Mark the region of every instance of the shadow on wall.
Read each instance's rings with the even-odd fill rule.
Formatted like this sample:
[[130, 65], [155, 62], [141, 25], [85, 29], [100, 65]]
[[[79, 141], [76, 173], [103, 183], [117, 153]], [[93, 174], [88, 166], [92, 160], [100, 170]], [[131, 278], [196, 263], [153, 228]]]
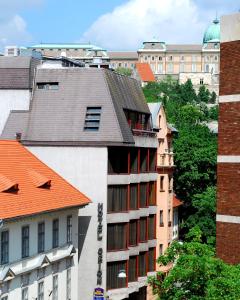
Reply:
[[78, 261], [79, 261], [83, 247], [86, 236], [90, 222], [91, 218], [91, 216], [82, 216], [78, 217], [78, 250]]

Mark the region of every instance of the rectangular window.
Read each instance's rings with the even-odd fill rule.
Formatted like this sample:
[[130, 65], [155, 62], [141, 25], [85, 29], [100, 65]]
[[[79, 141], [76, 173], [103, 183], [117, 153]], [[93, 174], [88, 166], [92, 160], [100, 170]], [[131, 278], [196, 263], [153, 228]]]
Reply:
[[54, 275], [53, 278], [53, 282], [52, 295], [52, 299], [54, 300], [58, 300], [58, 275]]
[[127, 185], [111, 185], [113, 186], [108, 186], [108, 204], [107, 209], [108, 213], [111, 212], [126, 212], [128, 209], [128, 202], [127, 204], [128, 196], [128, 189]]
[[138, 280], [137, 271], [137, 256], [131, 256], [130, 258], [129, 256], [129, 260], [128, 275], [128, 282], [134, 282]]
[[147, 172], [148, 170], [148, 149], [144, 148], [141, 148], [140, 153], [140, 172]]
[[139, 204], [140, 202], [140, 208], [143, 208], [148, 206], [147, 196], [148, 192], [148, 187], [147, 183], [140, 183], [140, 199]]
[[121, 223], [117, 224], [108, 224], [107, 227], [107, 250], [109, 251], [118, 250], [122, 250], [127, 248], [127, 224], [125, 223]]
[[42, 222], [38, 224], [38, 253], [40, 253], [44, 252], [45, 248], [45, 226], [44, 222]]
[[138, 149], [134, 148], [130, 150], [130, 170], [131, 168], [130, 172], [133, 173], [138, 173]]
[[52, 82], [44, 83], [41, 82], [37, 83], [37, 89], [40, 90], [58, 90], [59, 88], [59, 83], [57, 82]]
[[38, 298], [36, 299], [40, 300], [44, 300], [44, 282], [42, 281], [38, 283]]
[[127, 174], [129, 170], [128, 161], [128, 149], [125, 147], [109, 147], [108, 150], [108, 173], [111, 174]]
[[59, 246], [59, 221], [60, 220], [57, 219], [53, 220], [52, 227], [52, 247], [55, 248]]
[[172, 192], [173, 186], [172, 187], [173, 177], [170, 175], [168, 175], [169, 187], [169, 192]]
[[71, 268], [67, 269], [66, 278], [66, 300], [71, 300], [71, 269], [69, 269]]
[[138, 208], [138, 184], [131, 184], [130, 187], [130, 210], [137, 210]]
[[163, 65], [164, 64], [160, 63], [157, 65], [158, 71], [158, 73], [162, 74], [163, 72]]
[[156, 149], [149, 149], [149, 171], [151, 172], [155, 172], [156, 170]]
[[22, 298], [20, 299], [24, 300], [28, 300], [28, 287], [24, 287], [26, 288], [22, 288]]
[[119, 261], [117, 262], [111, 262], [107, 263], [107, 290], [121, 288], [123, 288], [127, 286], [127, 278], [119, 278], [119, 274], [121, 271], [126, 272], [127, 270], [127, 263], [124, 261]]
[[173, 73], [173, 63], [168, 63], [167, 66], [167, 73]]
[[164, 191], [164, 176], [160, 176], [160, 191]]
[[152, 272], [155, 271], [156, 267], [155, 269], [155, 248], [150, 248], [148, 252], [148, 272]]
[[136, 220], [131, 220], [129, 223], [129, 246], [136, 246], [138, 243], [138, 221]]
[[163, 244], [160, 244], [159, 247], [159, 255], [163, 255]]
[[192, 72], [197, 72], [197, 67], [196, 63], [192, 63]]
[[147, 219], [145, 216], [144, 218], [140, 218], [139, 223], [139, 241], [142, 242], [146, 242], [148, 238], [147, 235]]
[[147, 253], [145, 252], [140, 252], [138, 258], [138, 275], [139, 277], [143, 277], [147, 275]]
[[22, 227], [22, 258], [28, 257], [29, 255], [29, 226], [26, 226]]
[[72, 241], [72, 216], [70, 215], [71, 216], [67, 216], [67, 243], [71, 243]]
[[156, 182], [149, 182], [149, 206], [155, 206], [156, 204]]
[[1, 232], [1, 264], [5, 264], [9, 262], [9, 231], [5, 231]]
[[185, 67], [184, 63], [180, 63], [180, 72], [184, 72], [184, 67]]
[[101, 112], [102, 108], [100, 107], [87, 107], [86, 112], [84, 127], [84, 130], [87, 131], [97, 131], [99, 130], [100, 122]]
[[160, 227], [163, 227], [164, 226], [163, 217], [163, 210], [160, 210], [159, 219]]
[[148, 220], [148, 240], [152, 240], [156, 238], [155, 229], [155, 215], [149, 215]]
[[168, 209], [168, 225], [170, 228], [171, 224], [171, 211], [172, 210]]

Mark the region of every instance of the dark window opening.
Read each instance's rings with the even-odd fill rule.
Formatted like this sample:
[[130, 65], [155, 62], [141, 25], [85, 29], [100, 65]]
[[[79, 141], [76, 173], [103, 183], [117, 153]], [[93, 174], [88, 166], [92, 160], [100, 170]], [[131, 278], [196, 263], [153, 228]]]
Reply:
[[164, 191], [164, 176], [160, 176], [160, 191]]
[[111, 174], [127, 174], [128, 172], [128, 149], [124, 147], [112, 147], [108, 148], [108, 173]]
[[137, 210], [138, 208], [138, 184], [131, 184], [130, 187], [130, 210]]
[[139, 277], [143, 277], [146, 276], [147, 272], [147, 252], [140, 252], [138, 258], [138, 275]]
[[4, 231], [2, 232], [1, 233], [1, 264], [5, 264], [9, 262], [9, 233], [8, 231]]
[[155, 271], [155, 248], [150, 248], [148, 252], [148, 272], [152, 272]]
[[122, 223], [118, 224], [108, 224], [107, 229], [107, 249], [108, 251], [119, 250], [123, 250], [127, 248], [127, 224], [125, 223]]
[[149, 149], [149, 171], [151, 172], [155, 172], [156, 170], [156, 149]]
[[148, 239], [151, 240], [156, 238], [155, 222], [155, 215], [150, 215], [148, 218]]
[[130, 128], [133, 129], [142, 130], [146, 130], [146, 131], [151, 129], [150, 122], [150, 116], [149, 114], [141, 113], [134, 111], [128, 110], [124, 110], [125, 114], [126, 117]]
[[156, 182], [149, 182], [149, 205], [151, 206], [155, 206], [156, 204]]
[[129, 224], [129, 246], [136, 246], [138, 243], [138, 221], [136, 220], [131, 220]]
[[137, 269], [137, 256], [133, 256], [129, 258], [129, 262], [128, 275], [128, 282], [134, 282], [138, 280]]
[[59, 221], [60, 220], [57, 219], [53, 220], [52, 235], [52, 247], [55, 248], [59, 246]]
[[45, 226], [44, 222], [38, 224], [38, 253], [40, 253], [44, 252], [45, 248]]
[[146, 242], [148, 238], [147, 235], [147, 219], [145, 216], [144, 218], [140, 218], [139, 223], [139, 242]]
[[127, 286], [127, 278], [119, 278], [119, 275], [120, 271], [127, 271], [127, 265], [126, 261], [120, 261], [118, 262], [113, 262], [107, 263], [107, 288], [108, 290], [112, 289], [123, 288]]
[[164, 226], [163, 217], [163, 210], [160, 210], [159, 219], [160, 227], [163, 227]]
[[38, 83], [37, 84], [37, 89], [40, 90], [58, 90], [59, 88], [59, 83], [57, 82], [49, 82], [45, 83], [47, 82], [42, 83], [44, 82], [40, 82]]
[[87, 131], [98, 131], [99, 129], [100, 123], [101, 111], [101, 107], [87, 107], [86, 112], [84, 127], [84, 130]]
[[29, 255], [29, 226], [26, 226], [22, 227], [22, 258], [28, 257]]
[[72, 216], [70, 215], [68, 216], [67, 217], [67, 243], [71, 243], [72, 241]]
[[139, 203], [141, 208], [147, 207], [148, 205], [148, 201], [147, 197], [148, 191], [148, 187], [147, 183], [140, 183], [140, 199]]
[[128, 189], [127, 185], [114, 185], [112, 186], [108, 186], [108, 202], [107, 211], [110, 212], [118, 212], [127, 211], [128, 209]]
[[148, 170], [148, 149], [144, 148], [141, 148], [140, 153], [140, 172], [147, 172]]
[[134, 148], [130, 150], [130, 163], [131, 165], [130, 164], [131, 173], [138, 173], [138, 149]]

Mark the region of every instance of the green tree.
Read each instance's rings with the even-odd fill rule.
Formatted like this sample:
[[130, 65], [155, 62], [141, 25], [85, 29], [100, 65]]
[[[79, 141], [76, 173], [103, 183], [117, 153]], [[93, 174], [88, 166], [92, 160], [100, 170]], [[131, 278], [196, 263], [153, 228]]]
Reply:
[[209, 103], [211, 98], [211, 95], [209, 91], [206, 87], [205, 85], [201, 85], [199, 89], [197, 97], [197, 101], [200, 102]]
[[156, 276], [149, 277], [148, 281], [152, 285], [154, 293], [158, 295], [160, 300], [223, 300], [238, 300], [240, 293], [240, 267], [225, 264], [223, 261], [215, 257], [214, 248], [206, 244], [201, 244], [201, 232], [198, 228], [194, 228], [189, 234], [190, 242], [178, 243], [180, 242], [173, 242], [164, 255], [160, 256], [157, 261], [161, 265], [165, 266], [170, 264], [174, 265], [166, 277], [162, 272], [158, 272]]
[[132, 69], [128, 68], [119, 67], [115, 69], [116, 72], [123, 75], [130, 76], [132, 75]]

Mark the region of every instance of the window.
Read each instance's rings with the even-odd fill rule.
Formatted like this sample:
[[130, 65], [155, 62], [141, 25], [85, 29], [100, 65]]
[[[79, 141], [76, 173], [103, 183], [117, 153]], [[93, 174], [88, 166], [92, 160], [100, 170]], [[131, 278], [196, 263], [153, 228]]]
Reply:
[[180, 59], [182, 61], [184, 61], [184, 56], [181, 56]]
[[145, 59], [145, 60], [146, 62], [148, 58], [147, 57], [146, 55], [144, 59]]
[[163, 255], [163, 244], [160, 244], [159, 247], [159, 255]]
[[128, 149], [125, 147], [110, 147], [108, 150], [108, 173], [111, 174], [127, 174], [129, 170], [128, 169]]
[[172, 61], [173, 60], [173, 56], [169, 56], [168, 59], [168, 61]]
[[44, 282], [42, 281], [38, 283], [38, 298], [36, 299], [40, 300], [44, 300]]
[[197, 60], [197, 56], [196, 55], [192, 55], [192, 62], [196, 62]]
[[44, 83], [41, 82], [37, 83], [37, 89], [40, 90], [58, 90], [59, 88], [59, 83], [57, 82], [52, 82]]
[[147, 253], [145, 252], [140, 252], [138, 258], [139, 265], [138, 268], [138, 275], [139, 277], [143, 277], [146, 276], [147, 272]]
[[2, 232], [1, 233], [1, 264], [5, 264], [9, 262], [9, 233], [8, 231], [4, 231]]
[[204, 83], [204, 79], [202, 78], [200, 78], [200, 85], [203, 85]]
[[156, 204], [156, 182], [149, 182], [149, 206], [155, 206]]
[[196, 72], [197, 71], [197, 67], [196, 63], [192, 63], [192, 72]]
[[71, 268], [67, 269], [66, 278], [66, 300], [71, 300], [71, 269], [69, 269]]
[[159, 57], [159, 61], [162, 61], [162, 57], [160, 55]]
[[160, 210], [159, 217], [160, 228], [161, 227], [165, 226], [164, 225], [163, 220], [163, 210]]
[[141, 148], [140, 153], [140, 172], [147, 172], [148, 170], [147, 159], [148, 161], [148, 149], [144, 148]]
[[56, 219], [54, 221], [53, 219], [52, 230], [52, 244], [53, 248], [55, 248], [59, 246], [59, 221], [60, 220]]
[[172, 210], [168, 209], [168, 225], [170, 228], [171, 224], [171, 211]]
[[185, 67], [184, 63], [180, 63], [180, 72], [184, 72], [184, 67]]
[[22, 287], [22, 300], [28, 300], [28, 287], [24, 287], [23, 289]]
[[148, 240], [152, 240], [156, 238], [156, 234], [154, 233], [156, 232], [155, 228], [156, 230], [155, 225], [155, 215], [149, 215], [148, 220]]
[[155, 59], [153, 55], [152, 57], [152, 61], [156, 60]]
[[130, 187], [130, 210], [137, 210], [138, 208], [138, 185], [136, 184], [131, 184]]
[[52, 299], [54, 300], [58, 300], [58, 275], [54, 275], [53, 278], [53, 282], [52, 295]]
[[205, 62], [208, 62], [210, 60], [209, 56], [205, 56]]
[[131, 220], [129, 223], [129, 246], [136, 246], [138, 243], [138, 221], [136, 220]]
[[101, 111], [101, 107], [87, 107], [86, 112], [84, 127], [84, 130], [87, 131], [98, 131], [99, 129], [100, 123]]
[[71, 243], [72, 241], [72, 216], [70, 215], [71, 216], [67, 216], [67, 243]]
[[152, 272], [155, 271], [155, 248], [150, 248], [148, 252], [148, 272]]
[[125, 273], [127, 269], [127, 265], [125, 261], [119, 261], [117, 262], [113, 262], [107, 263], [107, 289], [113, 289], [122, 288], [126, 287], [127, 283], [127, 278], [119, 278], [119, 275], [120, 271], [125, 271]]
[[167, 72], [169, 73], [173, 73], [173, 63], [168, 63], [167, 66]]
[[127, 185], [111, 185], [113, 186], [108, 186], [108, 202], [107, 211], [110, 212], [116, 212], [127, 211], [128, 209], [127, 205], [128, 195], [128, 189]]
[[140, 199], [139, 203], [141, 208], [147, 207], [148, 206], [147, 195], [148, 191], [147, 187], [147, 183], [140, 183]]
[[3, 300], [8, 300], [8, 296], [7, 294], [9, 291], [9, 281], [2, 283], [1, 286], [1, 297], [0, 299]]
[[45, 246], [45, 226], [44, 222], [42, 222], [38, 224], [38, 253], [40, 253], [44, 252]]
[[140, 218], [139, 223], [139, 242], [146, 242], [148, 238], [147, 235], [147, 219], [145, 216], [144, 218]]
[[160, 63], [157, 65], [158, 71], [157, 72], [161, 74], [162, 72], [163, 74], [163, 65], [164, 64]]
[[26, 226], [22, 227], [22, 258], [28, 257], [29, 255], [29, 226]]
[[124, 65], [126, 69], [128, 67], [128, 63], [126, 63]]
[[156, 170], [156, 149], [149, 149], [149, 171], [151, 172], [155, 172]]
[[170, 175], [168, 175], [169, 187], [169, 192], [172, 192], [173, 186], [172, 187], [173, 177]]
[[132, 149], [130, 149], [130, 172], [133, 173], [138, 173], [138, 149], [134, 148]]
[[131, 256], [130, 258], [129, 256], [129, 260], [128, 275], [128, 282], [134, 282], [138, 280], [137, 271], [137, 256]]
[[109, 251], [118, 250], [122, 250], [127, 248], [127, 224], [125, 223], [121, 223], [117, 224], [108, 224], [107, 227], [107, 250]]
[[164, 176], [160, 176], [160, 191], [164, 191]]

